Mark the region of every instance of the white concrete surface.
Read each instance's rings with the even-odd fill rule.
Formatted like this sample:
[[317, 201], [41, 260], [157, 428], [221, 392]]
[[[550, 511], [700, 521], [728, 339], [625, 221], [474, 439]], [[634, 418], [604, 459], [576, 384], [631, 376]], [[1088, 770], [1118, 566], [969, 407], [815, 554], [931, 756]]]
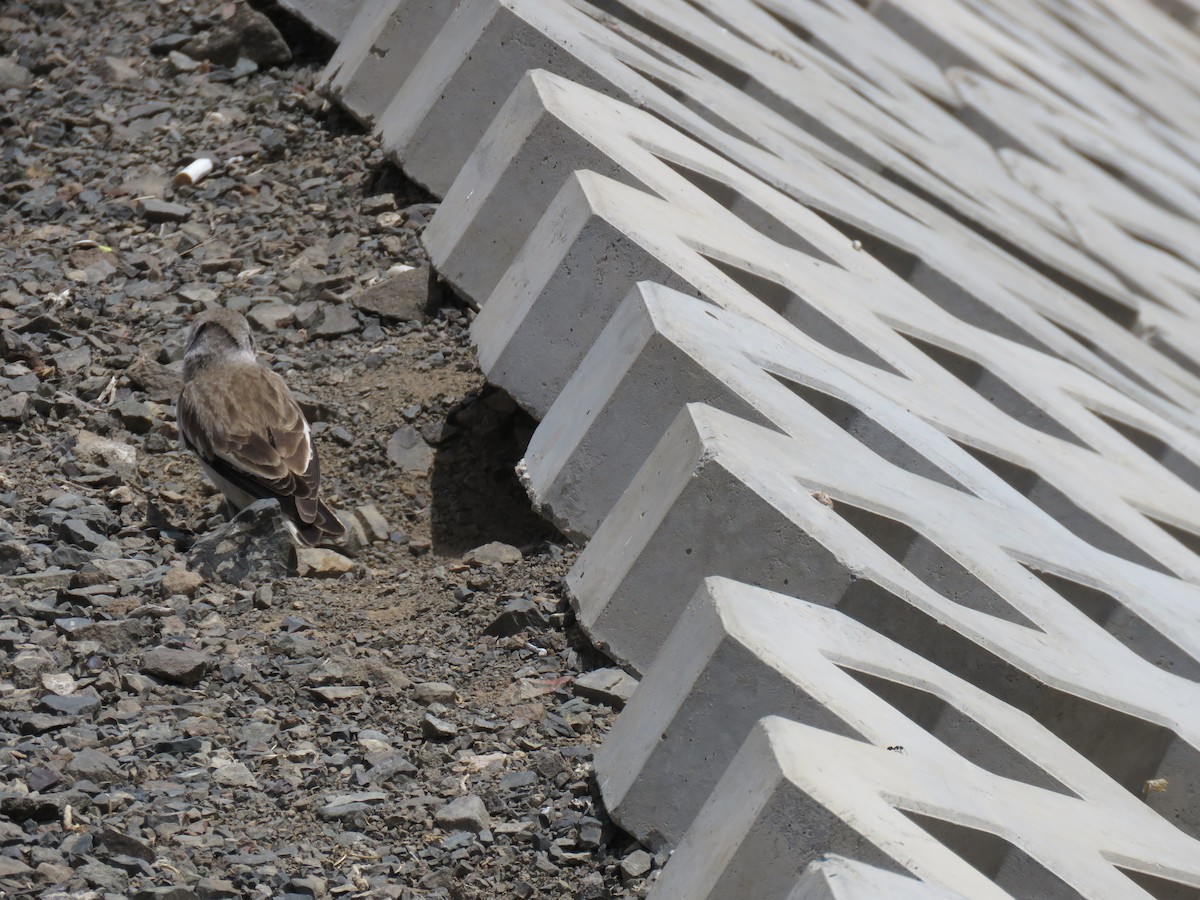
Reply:
[[654, 887], [653, 898], [1194, 896], [1200, 886], [1200, 162], [1200, 39], [1196, 0], [570, 0], [283, 0], [286, 6], [341, 43], [324, 76], [324, 91], [370, 128], [411, 178], [445, 198], [424, 239], [437, 270], [478, 312], [473, 331], [485, 373], [542, 421], [520, 470], [536, 506], [586, 548], [568, 579], [581, 624], [593, 641], [644, 679], [597, 758], [598, 781], [615, 818], [642, 840], [677, 848]]

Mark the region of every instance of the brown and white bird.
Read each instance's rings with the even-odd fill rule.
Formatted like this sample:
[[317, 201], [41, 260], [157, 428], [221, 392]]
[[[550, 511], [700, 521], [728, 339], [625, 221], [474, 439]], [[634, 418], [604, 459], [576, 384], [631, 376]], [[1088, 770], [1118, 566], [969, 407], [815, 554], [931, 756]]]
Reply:
[[320, 467], [309, 424], [282, 377], [258, 363], [251, 329], [245, 317], [231, 310], [215, 309], [202, 313], [193, 322], [185, 350], [182, 391], [177, 406], [177, 421], [183, 445], [195, 453], [211, 480], [236, 510], [261, 499], [276, 498], [300, 540], [309, 545], [344, 534], [344, 526], [319, 496]]

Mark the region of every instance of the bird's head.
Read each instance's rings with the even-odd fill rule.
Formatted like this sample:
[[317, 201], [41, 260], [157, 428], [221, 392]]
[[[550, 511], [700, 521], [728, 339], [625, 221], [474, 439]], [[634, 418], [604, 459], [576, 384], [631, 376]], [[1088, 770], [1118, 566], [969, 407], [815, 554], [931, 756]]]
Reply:
[[222, 308], [215, 308], [201, 313], [192, 323], [185, 350], [184, 361], [184, 379], [188, 379], [191, 373], [203, 366], [216, 361], [237, 358], [254, 361], [256, 349], [251, 329], [245, 317], [235, 311]]

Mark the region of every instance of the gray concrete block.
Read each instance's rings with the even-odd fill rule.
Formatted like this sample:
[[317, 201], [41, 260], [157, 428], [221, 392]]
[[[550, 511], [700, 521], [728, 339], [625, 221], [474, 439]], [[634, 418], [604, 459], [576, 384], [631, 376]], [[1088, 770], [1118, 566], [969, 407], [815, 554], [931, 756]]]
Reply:
[[[950, 314], [1029, 347], [1045, 349], [1080, 366], [1173, 421], [1180, 409], [1161, 402], [1161, 396], [1173, 394], [1184, 371], [1066, 291], [983, 243], [963, 226], [931, 209], [911, 209], [912, 198], [885, 181], [870, 182], [871, 194], [833, 169], [791, 168], [786, 173], [764, 170], [756, 157], [743, 162], [758, 178], [681, 135], [660, 120], [543, 73], [532, 73], [510, 98], [447, 196], [444, 209], [426, 236], [432, 255], [457, 288], [483, 305], [527, 239], [535, 221], [571, 172], [582, 167], [646, 189], [690, 209], [715, 204], [761, 235], [862, 273], [878, 284], [901, 277]], [[797, 200], [812, 208], [837, 210], [836, 219], [862, 234], [871, 253], [853, 252], [845, 238]], [[758, 179], [767, 177], [792, 197], [778, 193]]]
[[[767, 322], [778, 308], [798, 330], [858, 361], [918, 372], [942, 393], [951, 393], [957, 410], [941, 418], [961, 435], [965, 423], [989, 419], [967, 441], [979, 449], [1005, 441], [999, 477], [1100, 546], [1134, 560], [1185, 574], [1196, 569], [1190, 551], [1164, 543], [1162, 529], [1119, 498], [1098, 496], [1095, 477], [1071, 478], [1089, 471], [1070, 457], [1074, 450], [1057, 445], [1053, 451], [1032, 450], [1049, 434], [1076, 445], [1098, 448], [1124, 468], [1134, 465], [1160, 484], [1138, 490], [1139, 502], [1150, 501], [1152, 519], [1180, 522], [1193, 501], [1182, 504], [1178, 481], [1161, 481], [1161, 467], [1130, 452], [1128, 443], [1095, 418], [1094, 408], [1117, 411], [1118, 427], [1146, 421], [1142, 407], [1068, 366], [1007, 342], [970, 335], [975, 348], [969, 357], [950, 349], [968, 337], [960, 321], [936, 309], [914, 293], [901, 308], [856, 311], [846, 298], [869, 303], [869, 283], [888, 279], [888, 272], [854, 263], [855, 253], [823, 223], [796, 224], [806, 239], [864, 280], [858, 283], [819, 269], [830, 280], [788, 288], [788, 270], [814, 261], [798, 252], [791, 263], [786, 249], [767, 256], [754, 250], [744, 222], [660, 179], [642, 178], [689, 212], [672, 220], [659, 202], [626, 185], [590, 176], [573, 176], [555, 198], [532, 238], [495, 288], [475, 328], [485, 370], [536, 414], [542, 415], [574, 369], [638, 271]], [[691, 248], [715, 232], [727, 238], [721, 252], [735, 261], [734, 281]], [[909, 317], [913, 332], [939, 335], [937, 342], [916, 348], [910, 341], [877, 328], [882, 315]], [[437, 233], [431, 243], [437, 259], [488, 259], [487, 248], [453, 238], [449, 227], [439, 234], [448, 243], [481, 252], [445, 252]], [[904, 381], [881, 385], [893, 399], [910, 408], [929, 397], [929, 391]], [[1189, 448], [1184, 457], [1197, 458], [1196, 441], [1174, 425], [1159, 423], [1172, 430], [1172, 445]], [[1027, 481], [1021, 470], [1037, 471], [1056, 458], [1065, 466]], [[755, 285], [743, 275], [769, 271], [773, 284]], [[1200, 470], [1184, 464], [1175, 473], [1195, 484]], [[778, 290], [765, 307], [748, 291]], [[574, 325], [565, 335], [554, 324], [565, 315]], [[983, 451], [985, 464], [996, 470], [990, 449]], [[1029, 428], [1012, 431], [1012, 416]], [[607, 265], [605, 280], [590, 274]]]
[[420, 70], [425, 51], [454, 11], [456, 4], [429, 0], [359, 0], [357, 12], [322, 76], [321, 89], [362, 123], [373, 126], [408, 80]]
[[[648, 671], [641, 688], [596, 757], [597, 779], [607, 808], [622, 827], [655, 846], [677, 846], [758, 720], [773, 714], [918, 759], [958, 758], [1000, 777], [1061, 795], [1082, 797], [1111, 808], [1119, 816], [1147, 817], [1146, 806], [1031, 717], [838, 611], [722, 579], [709, 579], [702, 585]], [[1130, 742], [1124, 752], [1138, 756], [1142, 748]]]
[[[1175, 792], [1149, 799], [1189, 833], [1200, 834], [1193, 798], [1200, 797], [1200, 752], [1199, 683], [1171, 673], [1196, 671], [1193, 618], [1197, 588], [1096, 551], [1047, 518], [997, 507], [959, 491], [912, 476], [866, 453], [836, 426], [789, 437], [705, 407], [689, 406], [678, 418], [580, 557], [568, 579], [582, 626], [596, 644], [637, 671], [646, 674], [705, 575], [719, 575], [832, 607], [1034, 718], [1132, 793], [1140, 793], [1148, 780], [1167, 777]], [[1142, 629], [1139, 639], [1093, 627], [1078, 591], [1100, 583]], [[1034, 574], [1044, 565], [1063, 575], [1046, 581]], [[1154, 628], [1131, 610], [1153, 608]]]
[[[427, 63], [407, 79], [397, 95], [392, 114], [380, 114], [385, 141], [416, 178], [441, 193], [461, 164], [452, 147], [472, 146], [523, 72], [496, 48], [519, 48], [526, 67], [545, 66], [650, 108], [669, 121], [709, 142], [775, 184], [795, 184], [797, 172], [782, 169], [740, 136], [753, 134], [781, 159], [793, 160], [788, 147], [801, 146], [834, 169], [845, 168], [846, 159], [806, 133], [805, 127], [823, 134], [837, 150], [855, 157], [854, 148], [870, 148], [868, 163], [853, 175], [859, 182], [890, 165], [945, 204], [966, 204], [985, 227], [1061, 271], [1070, 284], [1095, 294], [1095, 301], [1125, 307], [1129, 319], [1136, 318], [1139, 301], [1108, 272], [1071, 245], [1079, 232], [1066, 227], [1037, 192], [995, 165], [992, 148], [911, 91], [904, 98], [920, 109], [929, 138], [913, 144], [911, 132], [896, 131], [892, 122], [877, 136], [861, 126], [885, 124], [884, 118], [849, 114], [865, 100], [830, 74], [829, 60], [817, 52], [802, 70], [813, 82], [810, 90], [796, 90], [794, 60], [781, 49], [776, 57], [752, 43], [739, 43], [682, 4], [645, 8], [650, 18], [676, 25], [680, 34], [659, 32], [652, 38], [609, 21], [605, 27], [568, 6], [509, 2], [461, 9], [448, 18], [428, 54], [425, 32], [403, 39], [392, 48]], [[758, 90], [740, 94], [676, 50], [697, 44], [718, 48], [722, 65], [766, 91], [761, 103]], [[757, 16], [762, 45], [779, 26], [751, 7], [738, 11]], [[676, 97], [704, 94], [707, 118], [719, 123], [716, 127]], [[911, 160], [926, 155], [935, 156], [944, 173], [935, 178]], [[915, 84], [929, 88], [927, 72], [911, 74]], [[894, 197], [911, 208], [913, 196], [902, 191]], [[924, 220], [937, 211], [927, 205], [918, 207]], [[1160, 253], [1153, 258], [1156, 268], [1170, 264]], [[970, 186], [946, 193], [948, 181]], [[1004, 210], [973, 201], [974, 193]], [[953, 220], [943, 217], [937, 224], [946, 228]], [[670, 45], [654, 46], [661, 37]]]
[[1033, 788], [945, 758], [917, 758], [777, 718], [767, 718], [754, 728], [690, 832], [666, 866], [654, 892], [654, 900], [787, 899], [818, 855], [815, 846], [891, 872], [912, 872], [933, 885], [974, 898], [1150, 897], [1133, 879], [1150, 875], [1182, 896], [1200, 885], [1195, 842], [1144, 809], [1136, 824], [1100, 803]]
[[335, 42], [341, 41], [351, 32], [352, 24], [364, 0], [280, 0], [280, 6], [292, 14], [302, 19], [312, 28]]
[[[628, 0], [598, 8], [559, 0], [377, 0], [309, 8], [286, 1], [342, 43], [325, 76], [327, 92], [379, 133], [388, 154], [446, 200], [425, 236], [434, 264], [479, 310], [474, 332], [486, 373], [541, 419], [521, 472], [535, 502], [573, 537], [592, 538], [569, 579], [584, 629], [618, 659], [647, 676], [598, 759], [606, 800], [635, 834], [680, 844], [655, 897], [928, 896], [936, 884], [968, 896], [1169, 896], [1194, 890], [1200, 783], [1200, 416], [1200, 370], [1192, 359], [1200, 333], [1200, 119], [1190, 85], [1200, 78], [1200, 49], [1180, 5], [1101, 0], [1082, 12], [1039, 3]], [[769, 596], [744, 585], [709, 590], [716, 574], [797, 598]], [[806, 725], [753, 724], [781, 711]], [[904, 735], [905, 754], [887, 750], [890, 732]]]

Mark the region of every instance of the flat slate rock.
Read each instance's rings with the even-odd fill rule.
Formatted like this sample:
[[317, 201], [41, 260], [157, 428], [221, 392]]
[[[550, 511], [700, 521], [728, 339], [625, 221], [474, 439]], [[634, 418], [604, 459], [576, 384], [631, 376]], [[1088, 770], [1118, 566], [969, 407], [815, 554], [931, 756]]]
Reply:
[[142, 660], [141, 672], [175, 684], [193, 686], [199, 683], [207, 672], [213, 661], [208, 655], [197, 651], [183, 649], [157, 648], [144, 653]]
[[152, 198], [144, 198], [137, 201], [137, 209], [142, 218], [152, 223], [179, 222], [184, 222], [192, 217], [192, 209], [186, 205]]

